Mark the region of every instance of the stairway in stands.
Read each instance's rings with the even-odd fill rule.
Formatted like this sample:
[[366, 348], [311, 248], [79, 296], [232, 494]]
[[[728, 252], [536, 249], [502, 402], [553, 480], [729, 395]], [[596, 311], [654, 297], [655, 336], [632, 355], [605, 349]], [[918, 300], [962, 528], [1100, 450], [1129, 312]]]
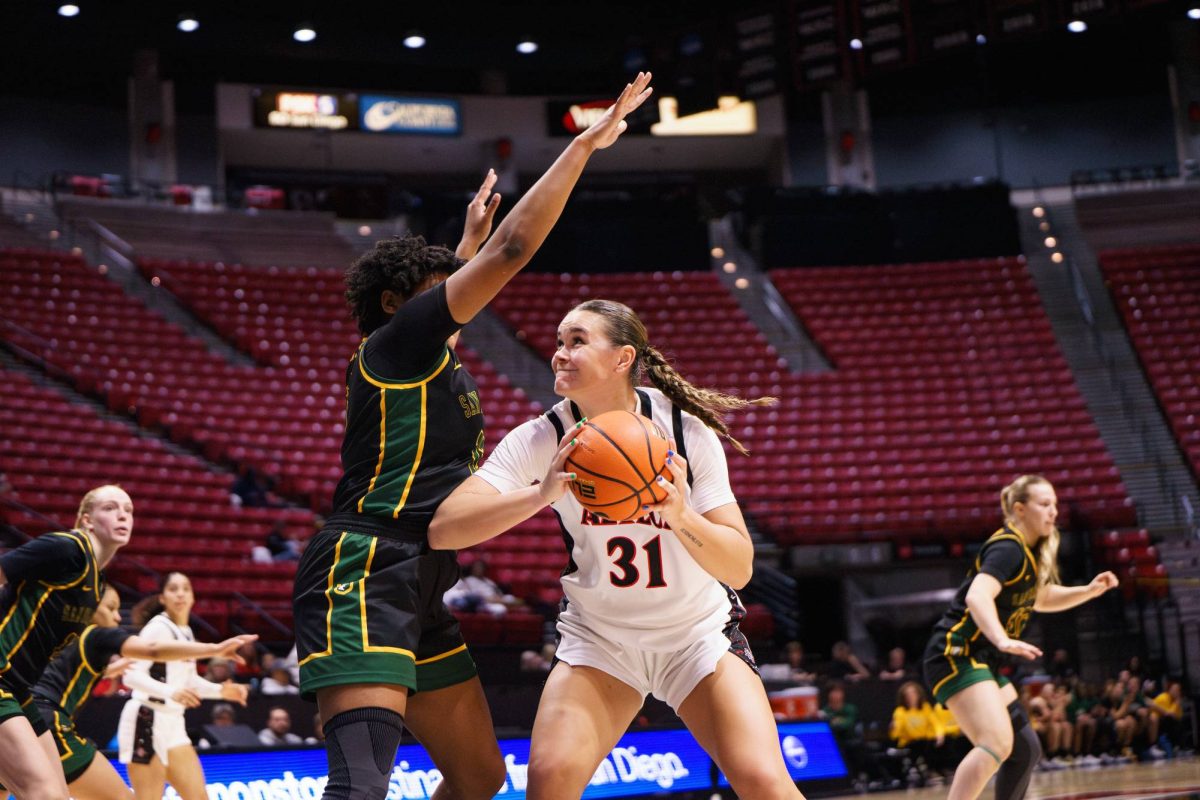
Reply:
[[[1019, 210], [1023, 246], [1027, 253], [1029, 269], [1060, 346], [1082, 395], [1139, 511], [1140, 523], [1157, 536], [1170, 536], [1184, 530], [1182, 498], [1187, 497], [1194, 508], [1200, 508], [1200, 499], [1175, 438], [1165, 420], [1108, 292], [1096, 258], [1078, 226], [1071, 204], [1042, 204], [1043, 216], [1035, 216], [1032, 207]], [[1055, 237], [1057, 249], [1045, 246], [1047, 236]], [[1064, 255], [1061, 264], [1051, 260], [1053, 251]]]

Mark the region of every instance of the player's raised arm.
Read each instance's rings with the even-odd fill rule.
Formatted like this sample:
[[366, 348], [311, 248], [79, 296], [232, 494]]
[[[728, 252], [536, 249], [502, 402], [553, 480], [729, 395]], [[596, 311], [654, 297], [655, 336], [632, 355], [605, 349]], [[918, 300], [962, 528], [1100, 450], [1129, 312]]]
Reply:
[[488, 304], [513, 276], [526, 265], [543, 242], [559, 217], [571, 192], [591, 155], [597, 150], [611, 146], [627, 128], [625, 117], [640, 106], [651, 94], [650, 73], [639, 73], [636, 79], [627, 85], [617, 100], [596, 123], [575, 138], [547, 171], [512, 209], [480, 252], [446, 281], [446, 298], [453, 319], [464, 325]]

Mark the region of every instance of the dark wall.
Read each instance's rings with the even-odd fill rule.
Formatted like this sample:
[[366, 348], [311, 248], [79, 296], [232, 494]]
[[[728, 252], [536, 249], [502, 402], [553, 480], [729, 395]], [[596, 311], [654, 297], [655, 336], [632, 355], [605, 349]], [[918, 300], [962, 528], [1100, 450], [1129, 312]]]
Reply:
[[1003, 109], [996, 113], [997, 125], [991, 125], [991, 113], [985, 110], [933, 111], [910, 115], [874, 115], [872, 141], [878, 187], [910, 185], [923, 182], [970, 181], [977, 177], [998, 179], [1017, 188], [1068, 184], [1072, 171], [1126, 165], [1172, 164], [1176, 158], [1172, 113], [1163, 78], [1163, 92], [1146, 95], [1098, 99], [1061, 100]]
[[815, 190], [767, 190], [751, 193], [746, 205], [746, 236], [764, 267], [898, 263], [1019, 254], [1020, 248], [1015, 213], [1010, 205], [1007, 188], [1000, 183], [967, 187], [949, 187], [895, 192], [832, 194]]
[[[58, 171], [95, 175], [108, 173], [126, 175], [131, 170], [127, 112], [121, 108], [26, 97], [0, 96], [0, 183], [9, 184], [17, 170], [39, 179]], [[214, 184], [218, 179], [216, 126], [213, 114], [179, 114], [176, 134], [178, 175], [180, 182]]]

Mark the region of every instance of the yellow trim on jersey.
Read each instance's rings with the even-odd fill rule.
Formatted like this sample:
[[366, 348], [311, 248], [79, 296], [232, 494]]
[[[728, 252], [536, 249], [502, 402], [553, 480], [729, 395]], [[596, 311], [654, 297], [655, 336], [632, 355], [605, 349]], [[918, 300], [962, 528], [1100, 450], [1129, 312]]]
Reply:
[[421, 411], [419, 427], [419, 435], [416, 455], [401, 497], [392, 514], [393, 518], [398, 518], [399, 513], [406, 503], [422, 459], [427, 429], [427, 386], [423, 384], [420, 388], [421, 394]]
[[60, 761], [64, 762], [75, 754], [60, 723], [61, 718], [67, 715], [55, 711], [53, 715], [54, 726], [58, 734], [58, 740], [62, 745], [65, 751], [64, 753], [60, 754]]
[[363, 508], [366, 497], [374, 490], [377, 481], [381, 474], [385, 456], [386, 438], [387, 427], [386, 422], [386, 389], [380, 388], [380, 430], [379, 453], [376, 468], [367, 490], [358, 502], [357, 509], [359, 513], [363, 513]]
[[358, 363], [362, 377], [376, 387], [383, 389], [410, 389], [425, 385], [436, 377], [445, 367], [449, 363], [451, 355], [449, 348], [446, 348], [441, 361], [433, 369], [428, 375], [414, 381], [403, 383], [389, 383], [378, 379], [369, 374], [364, 362], [365, 353], [360, 345], [360, 351]]
[[404, 383], [388, 383], [377, 379], [370, 374], [365, 365], [365, 340], [360, 346], [357, 360], [360, 373], [365, 380], [380, 389], [380, 437], [379, 454], [375, 471], [367, 490], [357, 503], [358, 513], [363, 513], [365, 499], [373, 491], [382, 471], [387, 430], [386, 423], [386, 391], [390, 389], [394, 390], [421, 389], [421, 425], [417, 456], [400, 500], [393, 512], [393, 518], [398, 518], [398, 514], [405, 504], [422, 456], [425, 435], [427, 384], [439, 375], [451, 360], [451, 351], [446, 348], [442, 359], [429, 374], [415, 381]]
[[[72, 587], [85, 579], [91, 570], [85, 569], [84, 573], [74, 581], [68, 584], [54, 585], [45, 583], [41, 584], [50, 590], [44, 592], [32, 611], [28, 625], [22, 635], [8, 653], [4, 656], [5, 666], [0, 669], [0, 674], [7, 672], [12, 666], [12, 657], [20, 648], [36, 626], [36, 622], [41, 609], [55, 591]], [[20, 604], [20, 589], [14, 599], [14, 610]], [[0, 623], [1, 630], [11, 617], [11, 611], [4, 623]], [[21, 589], [26, 588], [23, 582]]]
[[387, 646], [377, 646], [369, 644], [366, 599], [366, 582], [369, 575], [378, 540], [378, 537], [371, 537], [371, 543], [366, 562], [364, 566], [363, 575], [359, 582], [359, 597], [361, 624], [362, 642], [363, 653], [390, 653], [403, 655], [415, 661], [415, 653], [407, 649]]
[[342, 544], [348, 534], [344, 531], [339, 537], [335, 550], [334, 558], [328, 572], [328, 585], [326, 593], [328, 608], [326, 618], [326, 627], [327, 645], [325, 650], [310, 654], [298, 663], [298, 667], [306, 664], [315, 659], [332, 655], [332, 618], [333, 606], [334, 574], [339, 562]]
[[65, 705], [67, 699], [70, 695], [75, 685], [82, 676], [85, 670], [94, 675], [98, 672], [91, 666], [87, 660], [84, 645], [85, 637], [96, 627], [93, 625], [87, 628], [80, 636], [77, 643], [80, 651], [81, 663], [76, 672], [69, 682], [59, 701], [59, 705]]
[[422, 665], [438, 661], [460, 653], [466, 651], [468, 645], [464, 644], [444, 653], [427, 658], [415, 661], [415, 665]]

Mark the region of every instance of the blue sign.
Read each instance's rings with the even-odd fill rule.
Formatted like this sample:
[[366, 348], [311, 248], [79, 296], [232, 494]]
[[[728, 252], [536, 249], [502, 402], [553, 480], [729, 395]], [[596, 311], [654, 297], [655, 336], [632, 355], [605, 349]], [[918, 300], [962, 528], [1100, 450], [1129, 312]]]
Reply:
[[[713, 789], [713, 763], [687, 730], [642, 731], [625, 734], [596, 770], [582, 798], [623, 798]], [[208, 800], [320, 800], [327, 780], [327, 763], [324, 748], [272, 749], [242, 753], [199, 753], [205, 774]], [[844, 777], [847, 773], [829, 726], [823, 722], [779, 724], [780, 748], [791, 777], [798, 782]], [[443, 778], [420, 745], [400, 746], [385, 800], [428, 800]], [[499, 742], [507, 777], [497, 797], [515, 800], [525, 799], [529, 756], [529, 738], [503, 739]], [[168, 786], [163, 800], [179, 800], [176, 791]], [[113, 765], [127, 781], [126, 767], [114, 761]], [[726, 787], [730, 785], [723, 774], [719, 774], [717, 786]]]
[[[781, 752], [790, 775], [794, 781], [808, 781], [846, 777], [847, 771], [830, 728], [826, 722], [779, 723], [778, 730]], [[719, 773], [718, 786], [726, 787], [730, 785], [724, 774]]]
[[446, 100], [375, 95], [361, 95], [359, 99], [360, 129], [367, 132], [448, 135], [461, 134], [461, 113], [459, 103], [454, 100]]

